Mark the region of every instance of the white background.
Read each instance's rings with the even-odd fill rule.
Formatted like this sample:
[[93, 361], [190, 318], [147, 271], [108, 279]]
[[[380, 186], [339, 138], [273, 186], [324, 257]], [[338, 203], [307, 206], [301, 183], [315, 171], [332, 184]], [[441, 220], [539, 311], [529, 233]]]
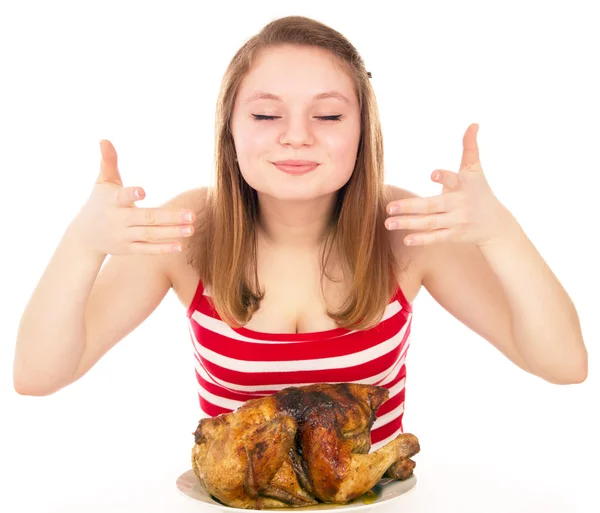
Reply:
[[219, 2], [209, 8], [202, 2], [2, 2], [0, 9], [0, 128], [2, 303], [0, 342], [0, 503], [1, 512], [202, 511], [202, 507], [177, 493], [174, 480], [190, 467], [191, 434], [200, 418], [185, 310], [172, 291], [149, 319], [107, 354], [83, 379], [49, 397], [20, 397], [12, 387], [12, 360], [20, 315], [67, 225], [87, 198], [99, 170], [99, 139], [110, 138], [117, 150], [124, 184], [143, 186], [148, 197], [139, 206], [156, 206], [182, 191], [210, 182], [215, 104], [222, 73], [238, 47], [274, 17], [296, 14], [313, 17], [344, 33], [359, 50], [372, 74], [383, 124], [387, 182], [430, 196], [440, 191], [428, 176], [436, 168], [459, 170], [463, 134], [471, 122], [481, 124], [478, 137], [482, 166], [496, 195], [512, 211], [571, 296], [577, 308], [589, 354], [589, 377], [582, 385], [555, 386], [522, 371], [442, 309], [423, 289], [416, 301], [413, 334], [408, 359], [405, 429], [420, 437], [422, 452], [416, 457], [418, 486], [394, 507], [401, 512], [599, 512], [598, 383], [598, 222], [599, 60], [600, 36], [594, 2], [475, 1], [431, 2]]

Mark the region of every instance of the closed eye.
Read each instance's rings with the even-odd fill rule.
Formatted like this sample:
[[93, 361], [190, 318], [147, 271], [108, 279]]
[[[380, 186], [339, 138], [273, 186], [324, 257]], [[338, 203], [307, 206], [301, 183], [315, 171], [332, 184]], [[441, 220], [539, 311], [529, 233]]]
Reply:
[[[282, 117], [278, 116], [271, 116], [255, 114], [252, 114], [254, 117], [256, 121], [267, 120], [279, 119]], [[330, 116], [316, 116], [317, 119], [333, 121], [341, 121], [341, 119], [340, 119], [342, 115], [334, 115]]]

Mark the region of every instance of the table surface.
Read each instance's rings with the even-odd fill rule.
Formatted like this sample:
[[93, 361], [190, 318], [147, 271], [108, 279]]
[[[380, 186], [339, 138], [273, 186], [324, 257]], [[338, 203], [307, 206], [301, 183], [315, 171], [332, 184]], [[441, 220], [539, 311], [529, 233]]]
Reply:
[[[525, 512], [564, 513], [597, 513], [600, 509], [600, 503], [595, 492], [597, 485], [589, 475], [579, 476], [572, 468], [566, 477], [551, 483], [546, 480], [519, 474], [518, 459], [512, 474], [508, 474], [506, 468], [500, 471], [491, 463], [457, 463], [420, 459], [415, 472], [418, 481], [416, 486], [407, 494], [371, 510], [380, 513], [490, 512], [515, 513]], [[11, 500], [10, 510], [0, 507], [2, 511], [47, 513], [138, 512], [151, 513], [162, 512], [196, 513], [206, 511], [218, 511], [183, 495], [175, 486], [176, 479], [188, 469], [156, 476], [151, 470], [147, 472], [140, 472], [125, 480], [122, 473], [106, 474], [101, 480], [96, 476], [94, 486], [90, 488], [84, 475], [79, 482], [71, 477], [70, 482], [61, 487], [47, 487], [43, 493], [37, 493], [34, 486], [25, 494], [21, 485], [18, 498], [14, 493], [19, 487], [12, 489], [14, 495], [9, 499], [3, 491], [4, 500]]]

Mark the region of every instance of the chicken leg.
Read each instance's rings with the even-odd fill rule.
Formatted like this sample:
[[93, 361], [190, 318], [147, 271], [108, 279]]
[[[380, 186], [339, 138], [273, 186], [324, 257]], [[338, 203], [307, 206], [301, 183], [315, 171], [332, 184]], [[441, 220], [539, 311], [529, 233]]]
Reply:
[[370, 454], [352, 453], [350, 445], [339, 441], [331, 431], [324, 428], [318, 428], [313, 430], [304, 456], [310, 469], [309, 476], [313, 485], [313, 493], [320, 501], [328, 503], [345, 503], [365, 493], [376, 485], [389, 468], [397, 462], [402, 461], [418, 453], [420, 449], [418, 440], [413, 434], [402, 434], [378, 450]]
[[419, 444], [417, 438], [411, 434], [401, 434], [385, 446], [370, 454], [352, 454], [349, 473], [343, 481], [337, 493], [332, 499], [336, 502], [346, 502], [365, 493], [376, 485], [389, 468], [398, 462], [402, 462], [419, 452]]
[[[287, 468], [282, 464], [289, 458], [297, 428], [296, 422], [292, 417], [282, 415], [258, 424], [228, 422], [226, 427], [221, 419], [218, 428], [219, 436], [215, 438], [208, 438], [205, 433], [215, 429], [214, 423], [208, 419], [200, 425], [196, 432], [197, 442], [194, 447], [192, 457], [193, 468], [200, 481], [209, 493], [228, 505], [241, 508], [269, 507], [269, 501], [278, 506], [286, 504], [266, 500], [260, 497], [273, 481], [269, 495], [277, 499], [283, 496], [277, 486], [282, 477], [288, 477], [289, 484], [296, 489], [300, 489], [293, 471], [285, 473]], [[312, 497], [298, 492], [297, 497], [290, 499], [291, 504], [300, 504], [312, 503]], [[284, 497], [292, 497], [293, 493], [289, 493]], [[273, 479], [279, 473], [278, 479]]]

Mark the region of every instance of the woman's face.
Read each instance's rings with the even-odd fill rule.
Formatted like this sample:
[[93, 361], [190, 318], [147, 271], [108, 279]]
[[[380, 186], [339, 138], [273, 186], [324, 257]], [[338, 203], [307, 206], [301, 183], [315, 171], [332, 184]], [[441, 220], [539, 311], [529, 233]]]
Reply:
[[[231, 127], [240, 170], [247, 183], [258, 192], [280, 199], [310, 199], [333, 193], [347, 183], [354, 169], [360, 137], [360, 113], [357, 99], [351, 79], [337, 64], [336, 57], [321, 48], [286, 45], [262, 51], [255, 60], [253, 66], [240, 85], [232, 114]], [[280, 170], [272, 163], [283, 160], [309, 160], [319, 164], [314, 170], [302, 175], [291, 175]], [[323, 93], [336, 93], [331, 97], [314, 98]], [[264, 116], [275, 116], [275, 119], [259, 119]], [[266, 94], [280, 98], [267, 98]]]

